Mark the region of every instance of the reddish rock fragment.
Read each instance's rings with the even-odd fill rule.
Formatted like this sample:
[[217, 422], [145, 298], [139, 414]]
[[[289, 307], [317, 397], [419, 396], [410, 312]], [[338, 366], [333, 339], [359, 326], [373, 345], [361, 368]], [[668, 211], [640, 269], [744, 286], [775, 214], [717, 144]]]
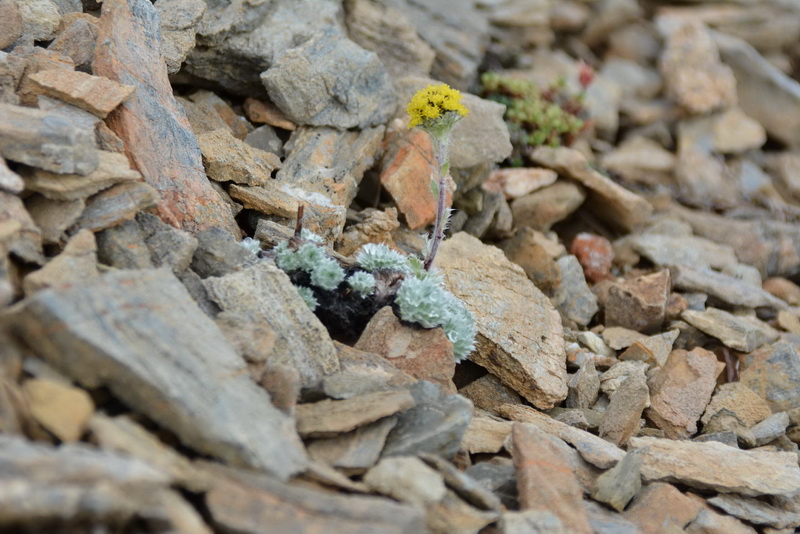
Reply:
[[106, 0], [103, 5], [93, 69], [93, 73], [137, 88], [137, 92], [108, 118], [109, 125], [124, 141], [128, 157], [144, 177], [146, 182], [158, 190], [161, 197], [155, 211], [165, 222], [193, 233], [216, 226], [224, 229], [237, 238], [242, 234], [235, 221], [230, 207], [214, 189], [205, 175], [198, 143], [183, 112], [173, 96], [165, 64], [160, 54], [159, 19], [155, 9], [148, 0]]
[[661, 327], [665, 317], [670, 288], [670, 273], [667, 269], [654, 274], [642, 276], [610, 286], [605, 308], [606, 326], [622, 326], [629, 329], [643, 332], [656, 331]]
[[101, 118], [105, 118], [110, 112], [131, 96], [135, 88], [130, 85], [124, 85], [100, 76], [94, 76], [81, 72], [58, 69], [40, 71], [30, 76], [30, 80], [41, 94], [54, 97], [87, 111]]
[[274, 127], [292, 131], [296, 129], [297, 125], [286, 117], [286, 115], [276, 106], [272, 102], [259, 100], [252, 98], [245, 99], [243, 107], [248, 119], [255, 124], [267, 124]]
[[570, 253], [576, 256], [584, 271], [584, 274], [588, 282], [595, 284], [603, 280], [611, 278], [610, 270], [614, 259], [614, 252], [610, 241], [604, 237], [584, 232], [577, 235], [573, 241], [570, 248]]
[[[682, 493], [673, 486], [665, 483], [652, 483], [645, 487], [623, 515], [628, 520], [636, 524], [641, 530], [642, 534], [661, 534], [673, 531], [677, 532], [682, 531], [683, 527], [693, 520], [704, 507], [702, 499], [688, 496]], [[670, 525], [675, 530], [670, 530]]]

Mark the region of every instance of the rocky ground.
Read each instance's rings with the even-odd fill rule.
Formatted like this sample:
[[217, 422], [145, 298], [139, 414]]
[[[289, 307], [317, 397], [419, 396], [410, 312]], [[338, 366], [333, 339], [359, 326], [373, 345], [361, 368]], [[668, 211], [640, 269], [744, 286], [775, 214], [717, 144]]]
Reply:
[[[229, 0], [0, 0], [0, 530], [21, 532], [452, 533], [789, 533], [800, 527], [800, 198], [800, 7], [790, 0], [670, 4], [640, 0]], [[346, 264], [363, 243], [382, 243], [415, 254], [436, 213], [428, 184], [433, 157], [426, 133], [408, 127], [403, 107], [415, 90], [442, 81], [462, 90], [470, 113], [454, 131], [451, 155], [455, 217], [437, 260], [447, 286], [473, 312], [478, 329], [477, 350], [456, 367], [452, 346], [439, 328], [427, 330], [401, 323], [388, 306], [376, 314], [357, 339], [332, 338], [268, 255], [270, 249], [293, 233], [298, 206], [305, 205], [304, 226], [324, 236], [332, 253]], [[527, 147], [520, 168], [506, 166], [514, 146], [500, 103], [481, 98], [479, 75], [487, 70], [547, 87], [560, 78], [575, 88], [583, 61], [596, 72], [585, 96], [587, 126], [571, 146]], [[265, 252], [256, 254], [239, 244], [244, 236], [256, 237]]]

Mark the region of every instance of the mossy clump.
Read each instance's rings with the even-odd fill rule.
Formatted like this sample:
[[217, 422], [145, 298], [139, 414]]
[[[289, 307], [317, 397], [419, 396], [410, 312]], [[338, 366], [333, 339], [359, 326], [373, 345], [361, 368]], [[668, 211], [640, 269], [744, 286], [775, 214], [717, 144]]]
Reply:
[[587, 126], [586, 114], [584, 108], [584, 91], [574, 95], [568, 90], [563, 79], [543, 90], [530, 80], [504, 75], [494, 72], [486, 72], [481, 77], [481, 97], [506, 105], [504, 118], [508, 126], [514, 148], [510, 161], [512, 166], [521, 166], [524, 162], [524, 156], [532, 148], [539, 146], [570, 146]]

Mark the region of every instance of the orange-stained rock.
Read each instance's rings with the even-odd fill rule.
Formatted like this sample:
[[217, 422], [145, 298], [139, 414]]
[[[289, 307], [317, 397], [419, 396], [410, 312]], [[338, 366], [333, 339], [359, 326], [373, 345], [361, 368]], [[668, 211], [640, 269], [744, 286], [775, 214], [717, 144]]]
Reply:
[[590, 233], [582, 232], [575, 237], [570, 247], [570, 253], [576, 256], [584, 271], [584, 274], [588, 282], [595, 284], [603, 280], [611, 278], [610, 270], [614, 259], [614, 251], [610, 242], [604, 237]]
[[109, 113], [124, 101], [130, 97], [134, 90], [133, 86], [120, 84], [107, 78], [91, 75], [83, 72], [60, 69], [52, 69], [37, 72], [28, 77], [40, 94], [54, 97], [85, 110], [101, 118], [105, 118]]
[[[386, 151], [382, 162], [380, 180], [395, 202], [400, 213], [404, 215], [408, 225], [412, 230], [422, 228], [434, 223], [436, 215], [436, 200], [431, 189], [431, 177], [435, 175], [435, 161], [430, 136], [420, 129], [407, 129], [388, 133]], [[448, 179], [449, 185], [446, 203], [448, 207], [452, 204], [452, 181]]]
[[286, 116], [274, 103], [267, 101], [263, 101], [252, 98], [246, 98], [243, 105], [245, 113], [250, 121], [256, 124], [264, 124], [292, 131], [296, 129], [297, 125], [286, 117]]
[[107, 118], [108, 124], [124, 141], [127, 156], [144, 177], [161, 195], [155, 211], [165, 222], [193, 233], [215, 226], [223, 228], [237, 238], [241, 235], [230, 207], [214, 189], [205, 175], [198, 143], [182, 110], [173, 96], [165, 64], [160, 54], [159, 19], [155, 9], [148, 0], [107, 0], [103, 5], [93, 69], [93, 73], [137, 88], [135, 93]]
[[623, 515], [628, 520], [636, 524], [641, 530], [642, 534], [662, 534], [669, 531], [669, 525], [677, 526], [676, 532], [682, 531], [683, 527], [693, 520], [704, 507], [702, 499], [683, 494], [672, 485], [664, 483], [653, 483], [646, 486], [639, 494]]

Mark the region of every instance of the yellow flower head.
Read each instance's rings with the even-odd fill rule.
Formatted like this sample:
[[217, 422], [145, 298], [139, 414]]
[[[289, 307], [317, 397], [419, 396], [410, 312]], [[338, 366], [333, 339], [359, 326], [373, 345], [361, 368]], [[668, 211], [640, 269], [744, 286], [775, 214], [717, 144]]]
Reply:
[[446, 84], [441, 84], [436, 86], [430, 85], [424, 89], [419, 90], [412, 98], [407, 107], [407, 112], [410, 117], [409, 127], [424, 125], [427, 121], [434, 121], [440, 118], [448, 112], [455, 112], [461, 116], [466, 116], [468, 112], [467, 108], [461, 103], [461, 95], [459, 91], [452, 88]]

